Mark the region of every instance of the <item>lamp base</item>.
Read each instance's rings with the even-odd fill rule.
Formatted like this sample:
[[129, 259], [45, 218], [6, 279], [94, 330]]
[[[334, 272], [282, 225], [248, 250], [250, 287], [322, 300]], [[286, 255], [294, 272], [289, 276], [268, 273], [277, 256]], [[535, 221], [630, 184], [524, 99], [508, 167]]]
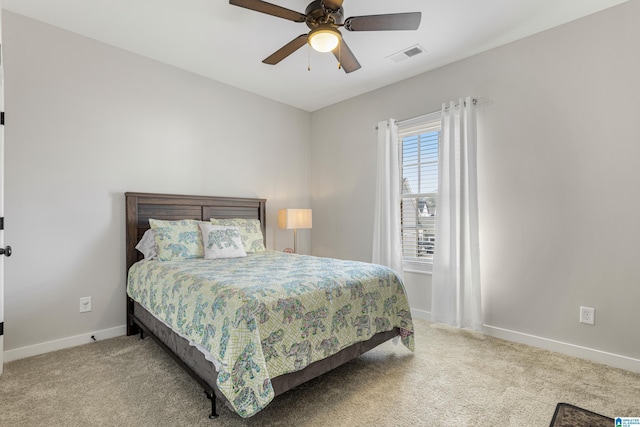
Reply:
[[298, 229], [294, 228], [294, 253], [297, 253], [297, 230]]

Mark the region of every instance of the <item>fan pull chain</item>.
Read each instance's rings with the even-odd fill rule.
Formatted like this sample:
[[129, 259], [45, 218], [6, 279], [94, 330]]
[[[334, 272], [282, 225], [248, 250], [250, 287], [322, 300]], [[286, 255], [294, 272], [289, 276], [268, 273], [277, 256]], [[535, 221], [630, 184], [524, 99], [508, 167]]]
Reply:
[[342, 42], [340, 41], [339, 40], [338, 49], [338, 68], [340, 71], [341, 67], [341, 46]]
[[308, 71], [311, 71], [310, 61], [311, 55], [311, 48], [312, 47], [308, 46]]

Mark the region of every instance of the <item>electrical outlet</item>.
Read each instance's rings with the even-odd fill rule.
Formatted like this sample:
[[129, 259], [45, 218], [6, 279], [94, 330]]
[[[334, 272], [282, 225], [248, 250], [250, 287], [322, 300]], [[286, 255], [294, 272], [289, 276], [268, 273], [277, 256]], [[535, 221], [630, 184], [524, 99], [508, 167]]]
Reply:
[[90, 312], [92, 309], [91, 305], [92, 305], [91, 297], [90, 296], [88, 297], [81, 297], [80, 300], [79, 309], [80, 313], [86, 312]]
[[595, 308], [581, 306], [580, 309], [580, 319], [579, 317], [580, 322], [585, 324], [594, 325], [595, 323]]

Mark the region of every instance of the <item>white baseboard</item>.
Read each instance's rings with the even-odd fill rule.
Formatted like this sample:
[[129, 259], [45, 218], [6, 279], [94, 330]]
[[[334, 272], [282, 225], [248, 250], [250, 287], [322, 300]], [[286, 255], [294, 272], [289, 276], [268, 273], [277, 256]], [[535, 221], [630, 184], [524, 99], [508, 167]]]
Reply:
[[[640, 360], [625, 356], [563, 342], [492, 326], [484, 325], [483, 332], [487, 335], [502, 339], [585, 359], [630, 371], [640, 373]], [[92, 336], [99, 340], [117, 337], [126, 334], [126, 325], [117, 327], [33, 345], [10, 350], [4, 351], [4, 363], [21, 359], [92, 342]], [[412, 315], [417, 318], [430, 321], [432, 315], [428, 311], [412, 308]]]
[[487, 335], [510, 341], [528, 345], [539, 348], [600, 363], [610, 366], [634, 372], [640, 373], [640, 360], [625, 356], [563, 342], [501, 328], [488, 325], [484, 325], [483, 332]]
[[[640, 373], [640, 359], [633, 358], [599, 350], [541, 337], [497, 327], [489, 325], [484, 325], [482, 332], [486, 335], [539, 348], [604, 364], [610, 366], [634, 372]], [[416, 318], [431, 321], [431, 312], [423, 310], [412, 308], [411, 313]]]
[[117, 327], [83, 334], [42, 343], [4, 351], [4, 363], [29, 357], [76, 346], [89, 343], [93, 341], [92, 336], [97, 340], [101, 340], [121, 336], [126, 334], [126, 325], [122, 325]]
[[420, 319], [430, 321], [431, 319], [431, 312], [413, 308], [411, 308], [411, 312], [412, 316]]

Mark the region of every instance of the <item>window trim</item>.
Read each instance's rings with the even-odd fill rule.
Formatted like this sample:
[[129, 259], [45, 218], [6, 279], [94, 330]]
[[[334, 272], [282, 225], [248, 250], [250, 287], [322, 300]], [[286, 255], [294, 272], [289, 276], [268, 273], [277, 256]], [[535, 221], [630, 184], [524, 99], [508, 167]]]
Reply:
[[406, 259], [403, 258], [403, 271], [410, 273], [419, 274], [432, 275], [433, 265], [433, 260], [425, 261], [418, 261]]
[[[398, 136], [400, 141], [399, 148], [399, 158], [401, 163], [403, 157], [403, 138], [418, 135], [435, 131], [439, 131], [438, 149], [440, 145], [441, 130], [441, 112], [437, 111], [432, 113], [398, 122]], [[433, 259], [419, 260], [415, 258], [406, 258], [402, 256], [404, 272], [431, 275], [433, 266]], [[401, 177], [403, 166], [400, 162]], [[402, 187], [400, 192], [402, 200]]]

